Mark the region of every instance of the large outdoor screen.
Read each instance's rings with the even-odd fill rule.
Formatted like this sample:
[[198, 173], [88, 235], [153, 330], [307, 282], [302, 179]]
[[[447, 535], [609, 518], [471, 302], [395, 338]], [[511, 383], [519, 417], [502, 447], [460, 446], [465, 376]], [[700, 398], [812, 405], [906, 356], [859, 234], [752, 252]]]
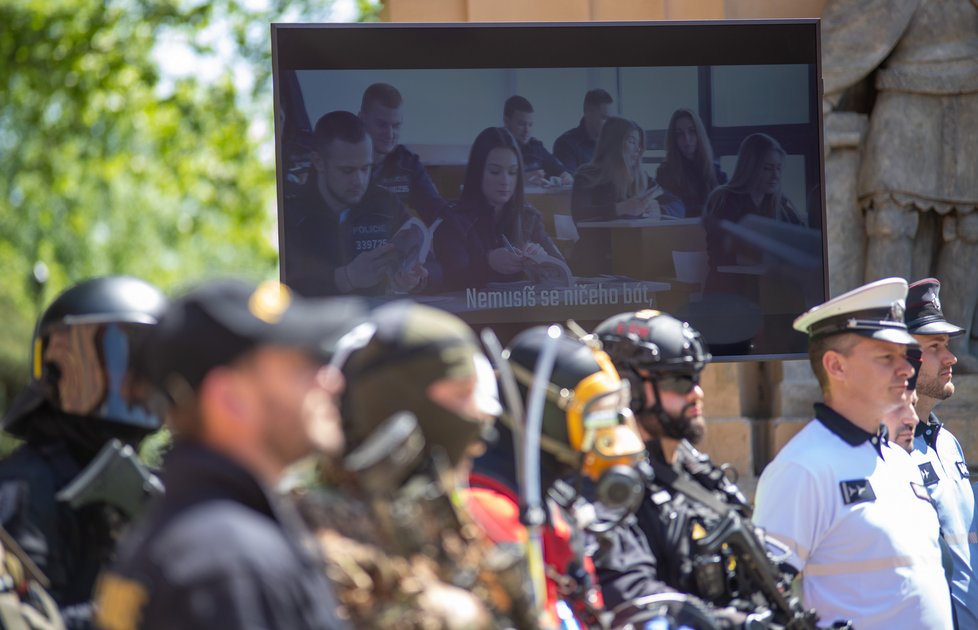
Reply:
[[684, 319], [700, 330], [717, 359], [786, 358], [804, 353], [806, 339], [790, 327], [795, 316], [827, 298], [818, 20], [760, 22], [399, 25], [272, 25], [281, 279], [299, 293], [311, 295], [360, 294], [378, 303], [407, 297], [456, 313], [476, 328], [491, 327], [504, 339], [529, 326], [573, 319], [588, 329], [608, 316], [628, 310], [659, 309]]

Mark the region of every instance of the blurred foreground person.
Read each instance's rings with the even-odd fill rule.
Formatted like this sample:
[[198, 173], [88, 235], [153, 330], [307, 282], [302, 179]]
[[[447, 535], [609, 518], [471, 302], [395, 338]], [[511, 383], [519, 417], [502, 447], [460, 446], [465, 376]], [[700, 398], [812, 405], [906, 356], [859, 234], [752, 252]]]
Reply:
[[[585, 545], [584, 529], [593, 510], [584, 499], [585, 494], [601, 499], [630, 498], [641, 491], [639, 479], [629, 471], [645, 454], [629, 409], [628, 384], [622, 382], [606, 354], [553, 327], [534, 327], [517, 335], [502, 354], [518, 385], [518, 403], [508, 399], [498, 438], [474, 464], [467, 501], [471, 513], [495, 542], [526, 545], [537, 603], [546, 613], [550, 626], [571, 628], [585, 626], [600, 627], [602, 603]], [[542, 392], [542, 417], [535, 416], [533, 397]], [[525, 421], [517, 406], [527, 409]], [[544, 364], [549, 358], [553, 361], [551, 370]], [[534, 432], [534, 422], [542, 423]]]
[[634, 525], [617, 527], [606, 534], [594, 561], [607, 606], [615, 611], [615, 625], [646, 618], [644, 614], [661, 607], [670, 621], [699, 628], [729, 628], [773, 619], [780, 624], [814, 628], [814, 614], [805, 612], [786, 590], [790, 582], [767, 554], [765, 541], [757, 536], [749, 522], [750, 508], [743, 494], [710, 459], [692, 446], [704, 436], [703, 391], [699, 384], [700, 374], [711, 358], [698, 332], [684, 322], [658, 311], [646, 310], [614, 316], [598, 326], [594, 333], [632, 389], [631, 405], [648, 453], [644, 498], [635, 515]]
[[357, 628], [397, 628], [403, 630], [536, 628], [529, 602], [522, 557], [513, 550], [495, 548], [465, 512], [457, 493], [474, 455], [482, 449], [480, 439], [501, 411], [495, 392], [495, 377], [470, 328], [454, 315], [409, 302], [395, 302], [377, 309], [369, 320], [345, 337], [334, 361], [341, 364], [347, 383], [342, 410], [348, 451], [340, 471], [327, 471], [322, 486], [299, 491], [300, 505], [326, 552], [328, 573], [334, 582], [343, 612]]
[[87, 627], [90, 622], [93, 590], [97, 574], [110, 558], [119, 530], [141, 506], [147, 489], [159, 489], [159, 483], [140, 463], [133, 450], [142, 438], [160, 426], [160, 419], [149, 406], [146, 389], [132, 371], [133, 352], [141, 339], [157, 322], [167, 303], [159, 289], [137, 278], [116, 276], [91, 279], [73, 286], [56, 298], [40, 317], [34, 333], [30, 384], [14, 401], [1, 422], [3, 430], [25, 441], [16, 451], [0, 463], [0, 523], [14, 538], [3, 546], [19, 545], [42, 573], [69, 626]]
[[903, 279], [891, 278], [864, 285], [807, 311], [795, 320], [794, 329], [807, 333], [810, 362], [826, 402], [815, 404], [815, 417], [768, 464], [758, 482], [754, 521], [791, 550], [787, 561], [802, 574], [803, 603], [816, 610], [823, 622], [849, 618], [859, 630], [902, 628], [952, 628], [951, 597], [942, 571], [938, 518], [917, 469], [906, 452], [879, 435], [882, 417], [906, 403], [907, 382], [914, 372], [907, 358], [907, 348], [918, 345], [903, 322], [907, 284]]
[[335, 457], [344, 449], [337, 403], [344, 382], [338, 370], [322, 364], [332, 344], [349, 326], [358, 312], [358, 303], [338, 300], [305, 301], [274, 281], [256, 287], [243, 281], [208, 281], [173, 302], [140, 352], [140, 368], [171, 400], [167, 420], [175, 441], [164, 462], [166, 493], [120, 543], [116, 566], [98, 581], [98, 625], [108, 630], [136, 628], [240, 628], [347, 628], [336, 614], [337, 605], [313, 541], [296, 514], [270, 491], [287, 465], [315, 451]]
[[930, 277], [909, 285], [905, 318], [908, 329], [920, 345], [920, 365], [917, 378], [918, 401], [915, 407], [921, 420], [913, 440], [912, 458], [919, 468], [925, 486], [936, 507], [943, 537], [952, 557], [951, 591], [958, 629], [978, 630], [978, 581], [975, 569], [978, 562], [978, 514], [968, 465], [959, 441], [941, 422], [933, 410], [941, 402], [951, 397], [955, 390], [951, 375], [957, 358], [950, 348], [952, 339], [964, 333], [964, 329], [945, 320], [941, 306], [940, 295], [941, 282]]

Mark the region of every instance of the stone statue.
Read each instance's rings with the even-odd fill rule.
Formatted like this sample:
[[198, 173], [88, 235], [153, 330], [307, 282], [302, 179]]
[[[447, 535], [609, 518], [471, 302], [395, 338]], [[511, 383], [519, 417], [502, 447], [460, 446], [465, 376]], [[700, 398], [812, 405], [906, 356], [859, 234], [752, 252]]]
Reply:
[[978, 298], [978, 163], [978, 0], [828, 0], [822, 15], [823, 73], [827, 130], [834, 112], [861, 112], [870, 114], [856, 184], [857, 202], [865, 217], [866, 251], [864, 281], [897, 275], [912, 279], [935, 275], [945, 287], [941, 295], [947, 318], [968, 330], [952, 342], [961, 369], [978, 372], [978, 360], [969, 349]]

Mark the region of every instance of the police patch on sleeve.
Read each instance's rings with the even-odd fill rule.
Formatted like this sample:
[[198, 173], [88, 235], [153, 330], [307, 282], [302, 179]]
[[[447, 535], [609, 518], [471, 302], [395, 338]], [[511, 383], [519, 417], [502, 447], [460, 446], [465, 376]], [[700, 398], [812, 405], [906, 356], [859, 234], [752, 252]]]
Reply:
[[939, 478], [934, 468], [932, 463], [928, 462], [926, 463], [918, 464], [922, 480], [925, 486], [933, 485], [939, 482]]
[[930, 501], [930, 497], [925, 487], [920, 484], [909, 482], [915, 495], [919, 498], [923, 500]]
[[967, 464], [963, 461], [959, 461], [955, 463], [959, 473], [963, 479], [970, 478], [970, 472], [968, 469]]
[[848, 505], [865, 502], [871, 502], [876, 500], [876, 495], [868, 479], [858, 479], [856, 480], [841, 481], [840, 486], [843, 500], [845, 505]]
[[141, 625], [142, 609], [148, 599], [148, 595], [144, 587], [139, 583], [112, 573], [105, 573], [99, 580], [97, 587], [96, 604], [96, 625], [107, 630], [134, 630]]

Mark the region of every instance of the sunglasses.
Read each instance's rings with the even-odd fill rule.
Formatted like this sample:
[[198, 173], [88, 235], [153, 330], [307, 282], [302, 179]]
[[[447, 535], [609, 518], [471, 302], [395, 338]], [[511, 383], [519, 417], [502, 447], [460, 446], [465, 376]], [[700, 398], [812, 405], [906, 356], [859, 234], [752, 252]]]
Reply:
[[667, 391], [685, 395], [690, 393], [699, 383], [699, 374], [683, 374], [681, 375], [672, 375], [659, 377], [657, 380], [658, 386], [661, 391]]

